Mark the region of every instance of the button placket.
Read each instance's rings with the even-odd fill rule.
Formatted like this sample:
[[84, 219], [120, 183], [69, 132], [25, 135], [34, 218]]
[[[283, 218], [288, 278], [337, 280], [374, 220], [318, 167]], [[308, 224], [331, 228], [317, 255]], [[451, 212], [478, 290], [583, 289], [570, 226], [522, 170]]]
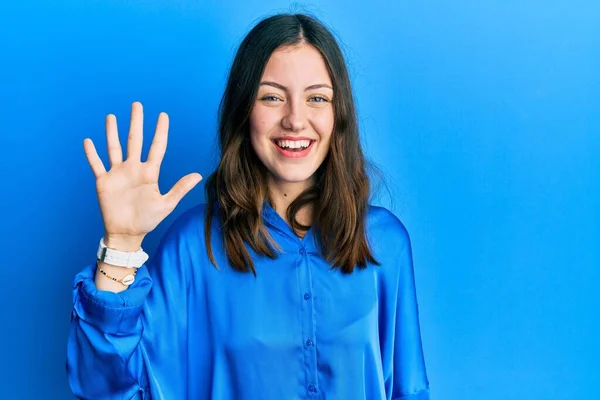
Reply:
[[311, 399], [318, 395], [318, 373], [317, 362], [316, 339], [315, 337], [316, 329], [314, 317], [315, 317], [313, 285], [312, 276], [312, 265], [306, 249], [302, 244], [297, 248], [298, 260], [298, 267], [297, 272], [299, 280], [299, 287], [304, 291], [299, 293], [302, 319], [302, 337], [300, 338], [303, 349], [305, 366], [305, 382], [307, 394]]

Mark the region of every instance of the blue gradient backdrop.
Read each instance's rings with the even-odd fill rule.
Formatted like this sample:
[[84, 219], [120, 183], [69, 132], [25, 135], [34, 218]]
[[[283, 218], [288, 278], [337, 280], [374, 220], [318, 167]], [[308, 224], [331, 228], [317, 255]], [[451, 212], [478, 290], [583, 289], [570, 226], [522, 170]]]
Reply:
[[[374, 202], [391, 208], [404, 222], [412, 237], [424, 348], [434, 398], [441, 400], [600, 399], [599, 277], [600, 273], [600, 4], [597, 0], [569, 1], [331, 1], [296, 3], [281, 1], [59, 1], [6, 1], [0, 13], [0, 189], [0, 292], [2, 300], [0, 395], [2, 399], [71, 399], [65, 375], [65, 354], [71, 302], [71, 281], [78, 270], [93, 259], [103, 229], [92, 175], [83, 153], [82, 140], [91, 136], [107, 163], [103, 116], [116, 112], [122, 140], [126, 142], [130, 103], [138, 99], [145, 105], [146, 155], [159, 111], [169, 112], [172, 121], [170, 139], [160, 183], [164, 193], [184, 174], [195, 171], [207, 176], [215, 165], [216, 110], [236, 45], [258, 19], [277, 11], [307, 11], [323, 19], [341, 39], [354, 83], [365, 150], [387, 177]], [[145, 240], [151, 254], [168, 224], [183, 211], [204, 199], [202, 184], [187, 196], [174, 213]]]

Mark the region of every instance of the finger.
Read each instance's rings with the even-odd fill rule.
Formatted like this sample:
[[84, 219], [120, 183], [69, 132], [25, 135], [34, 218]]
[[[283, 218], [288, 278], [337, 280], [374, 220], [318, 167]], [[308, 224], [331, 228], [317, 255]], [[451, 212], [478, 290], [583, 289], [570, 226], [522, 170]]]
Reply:
[[83, 141], [85, 155], [96, 178], [97, 178], [107, 172], [106, 171], [102, 161], [98, 155], [94, 145], [91, 139], [87, 138]]
[[143, 108], [141, 102], [134, 102], [132, 105], [129, 135], [128, 135], [127, 158], [137, 161], [141, 161], [141, 153], [143, 141]]
[[202, 176], [197, 173], [192, 173], [185, 176], [179, 180], [165, 196], [167, 202], [171, 210], [174, 209], [184, 196], [198, 184], [202, 180]]
[[117, 123], [115, 115], [109, 114], [106, 118], [106, 130], [108, 151], [109, 159], [112, 167], [121, 163], [123, 155], [118, 133]]
[[167, 114], [162, 111], [159, 115], [156, 128], [155, 133], [149, 152], [147, 162], [153, 165], [159, 170], [165, 154], [168, 140], [169, 118]]

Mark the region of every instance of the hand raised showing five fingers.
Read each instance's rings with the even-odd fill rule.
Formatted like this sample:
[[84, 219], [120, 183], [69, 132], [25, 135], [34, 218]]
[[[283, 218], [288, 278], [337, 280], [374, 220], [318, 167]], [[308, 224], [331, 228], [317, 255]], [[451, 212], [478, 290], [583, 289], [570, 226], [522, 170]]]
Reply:
[[174, 209], [184, 196], [203, 179], [199, 173], [191, 173], [183, 177], [164, 196], [159, 192], [158, 181], [161, 164], [166, 151], [169, 125], [169, 119], [167, 113], [160, 113], [147, 161], [141, 163], [141, 156], [143, 140], [143, 110], [140, 102], [134, 102], [132, 108], [127, 147], [127, 157], [123, 162], [123, 153], [118, 135], [116, 117], [111, 114], [106, 117], [107, 148], [111, 167], [107, 172], [91, 139], [84, 139], [84, 150], [91, 168], [96, 178], [96, 188], [105, 229], [105, 238], [132, 238], [134, 242], [139, 239], [140, 244], [145, 235], [157, 227]]

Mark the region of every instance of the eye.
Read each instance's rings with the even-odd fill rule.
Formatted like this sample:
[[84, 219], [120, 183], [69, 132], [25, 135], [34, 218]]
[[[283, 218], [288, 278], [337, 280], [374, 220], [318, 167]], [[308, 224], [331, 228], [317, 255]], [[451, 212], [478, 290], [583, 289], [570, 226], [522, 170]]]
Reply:
[[329, 100], [321, 96], [314, 96], [309, 99], [309, 100], [313, 102], [328, 102]]
[[262, 101], [277, 102], [282, 100], [278, 98], [278, 97], [270, 95], [269, 95], [261, 98]]

